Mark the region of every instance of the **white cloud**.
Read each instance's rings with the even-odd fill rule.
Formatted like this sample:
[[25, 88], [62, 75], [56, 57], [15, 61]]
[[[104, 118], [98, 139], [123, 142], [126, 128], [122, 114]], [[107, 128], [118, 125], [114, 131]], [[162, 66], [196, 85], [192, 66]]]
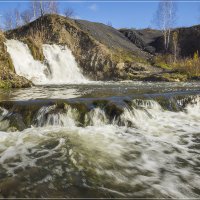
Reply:
[[98, 8], [96, 4], [91, 4], [89, 7], [89, 9], [93, 11], [97, 11]]

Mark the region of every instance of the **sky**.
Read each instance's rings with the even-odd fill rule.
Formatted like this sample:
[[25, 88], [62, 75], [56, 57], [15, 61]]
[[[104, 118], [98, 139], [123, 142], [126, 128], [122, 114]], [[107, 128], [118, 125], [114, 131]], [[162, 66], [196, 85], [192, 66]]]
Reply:
[[[138, 29], [143, 28], [157, 28], [153, 21], [158, 5], [158, 1], [130, 1], [108, 1], [104, 0], [92, 1], [93, 0], [85, 1], [80, 1], [73, 0], [69, 2], [65, 1], [65, 2], [60, 1], [59, 4], [61, 14], [65, 8], [72, 8], [75, 12], [75, 17], [80, 19], [103, 23], [106, 24], [111, 23], [113, 27], [118, 28], [134, 28]], [[175, 26], [178, 27], [185, 27], [200, 24], [200, 1], [190, 1], [186, 2], [181, 1], [176, 2], [177, 6], [177, 18]], [[7, 12], [15, 8], [22, 10], [26, 9], [29, 5], [30, 2], [23, 1], [4, 1], [0, 0], [0, 23], [2, 23], [2, 16]]]

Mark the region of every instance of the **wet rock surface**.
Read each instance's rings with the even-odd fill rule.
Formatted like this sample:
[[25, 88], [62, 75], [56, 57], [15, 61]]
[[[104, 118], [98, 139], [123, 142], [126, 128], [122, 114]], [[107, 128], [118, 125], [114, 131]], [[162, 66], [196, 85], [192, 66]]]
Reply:
[[[119, 88], [116, 87], [115, 95], [110, 93], [107, 97], [90, 97], [85, 94], [81, 98], [45, 99], [39, 99], [19, 100], [21, 96], [18, 90], [18, 101], [7, 100], [0, 103], [0, 198], [7, 198], [136, 198], [161, 198], [172, 197], [176, 198], [199, 197], [199, 136], [199, 107], [200, 97], [198, 87], [195, 91], [193, 85], [193, 90], [176, 91], [176, 90], [161, 93], [159, 89], [155, 92], [148, 93], [144, 89], [142, 94], [135, 92], [135, 94], [126, 92], [119, 96]], [[5, 121], [9, 121], [8, 129], [2, 129]], [[22, 120], [26, 126], [19, 131]], [[164, 88], [172, 83], [162, 83]], [[127, 85], [121, 90], [126, 91]], [[144, 83], [146, 88], [149, 83]], [[44, 90], [50, 90], [49, 86]]]

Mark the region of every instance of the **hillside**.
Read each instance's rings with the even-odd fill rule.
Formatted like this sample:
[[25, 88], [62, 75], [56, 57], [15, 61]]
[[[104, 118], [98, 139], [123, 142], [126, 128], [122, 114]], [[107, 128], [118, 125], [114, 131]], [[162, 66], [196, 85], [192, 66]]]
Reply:
[[139, 49], [135, 44], [130, 43], [130, 42], [126, 37], [113, 27], [105, 25], [101, 23], [99, 23], [91, 22], [83, 20], [75, 20], [75, 21], [79, 27], [90, 35], [96, 40], [105, 45], [109, 48], [114, 50], [119, 49], [124, 49], [124, 50], [133, 52], [134, 54], [138, 54], [141, 56], [145, 56], [145, 53], [140, 51], [140, 47]]
[[[158, 53], [162, 53], [164, 52], [163, 39], [163, 35], [161, 31], [152, 29], [143, 29], [141, 30], [125, 29], [118, 30], [134, 44], [138, 47], [152, 54]], [[182, 28], [177, 28], [172, 30], [171, 36], [171, 42], [173, 33], [176, 32], [178, 33], [178, 37], [179, 55], [182, 57], [191, 57], [193, 56], [195, 52], [200, 51], [200, 39], [199, 41], [200, 35], [200, 25], [190, 27]], [[169, 50], [168, 54], [173, 52], [173, 46], [172, 42], [170, 44]]]
[[119, 31], [126, 37], [134, 44], [139, 48], [152, 54], [155, 54], [153, 53], [157, 52], [157, 48], [158, 48], [155, 43], [161, 36], [162, 38], [162, 32], [158, 30], [148, 29], [134, 30], [136, 29], [120, 29]]
[[[0, 70], [1, 82], [0, 87], [27, 87], [32, 84], [24, 78], [17, 76], [15, 73], [11, 58], [7, 52], [6, 47], [4, 43], [6, 39], [15, 39], [23, 42], [27, 44], [34, 59], [44, 62], [45, 58], [42, 47], [43, 44], [51, 44], [66, 45], [72, 52], [75, 57], [76, 61], [84, 76], [92, 80], [140, 80], [163, 81], [184, 81], [192, 78], [187, 75], [181, 74], [171, 67], [168, 67], [166, 63], [163, 63], [163, 57], [166, 53], [163, 47], [163, 39], [162, 32], [158, 30], [146, 29], [139, 30], [131, 29], [123, 29], [117, 30], [112, 27], [100, 23], [96, 23], [83, 20], [75, 20], [57, 15], [46, 15], [26, 25], [13, 30], [8, 31], [1, 35], [0, 45], [1, 49], [0, 64]], [[179, 54], [179, 58], [192, 57], [196, 51], [200, 51], [200, 43], [198, 39], [200, 35], [200, 26], [194, 26], [194, 27], [174, 29], [172, 33], [176, 31], [178, 34]], [[170, 55], [173, 51], [173, 45], [171, 42], [169, 50]]]
[[37, 59], [42, 60], [44, 59], [41, 49], [41, 44], [59, 44], [66, 45], [70, 48], [85, 76], [93, 80], [115, 80], [136, 79], [147, 76], [149, 73], [153, 73], [160, 69], [151, 66], [147, 61], [151, 58], [150, 54], [142, 50], [132, 43], [122, 34], [118, 30], [100, 23], [94, 23], [81, 20], [74, 20], [64, 17], [56, 15], [46, 15], [29, 24], [20, 28], [7, 32], [5, 36], [9, 39], [17, 39], [26, 43], [27, 43], [32, 52], [33, 56]]
[[[179, 80], [183, 81], [190, 80], [200, 80], [200, 59], [199, 55], [200, 47], [200, 40], [199, 42], [200, 34], [200, 25], [184, 28], [177, 28], [172, 30], [170, 35], [170, 39], [169, 48], [166, 50], [164, 47], [164, 40], [162, 32], [158, 30], [148, 29], [138, 30], [128, 29], [124, 29], [118, 30], [134, 44], [138, 47], [152, 55], [152, 60], [151, 64], [155, 66], [159, 67], [167, 71], [168, 73], [163, 72], [162, 74], [153, 74], [149, 77], [145, 78], [145, 80]], [[174, 37], [176, 37], [176, 40], [174, 44]], [[174, 46], [176, 43], [176, 47]]]

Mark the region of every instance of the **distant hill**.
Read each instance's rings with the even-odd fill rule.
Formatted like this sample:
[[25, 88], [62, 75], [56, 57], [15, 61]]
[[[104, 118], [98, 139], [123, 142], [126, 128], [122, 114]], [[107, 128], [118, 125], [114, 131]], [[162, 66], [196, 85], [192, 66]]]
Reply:
[[[137, 30], [129, 29], [120, 29], [119, 31], [125, 35], [132, 43], [143, 50], [153, 54], [158, 53], [162, 53], [164, 52], [164, 48], [163, 44], [164, 44], [162, 32], [160, 30], [148, 29]], [[181, 57], [191, 57], [193, 56], [195, 52], [200, 51], [200, 25], [196, 25], [198, 26], [194, 26], [185, 28], [181, 28], [173, 29], [171, 35], [172, 36], [175, 31], [178, 33], [178, 37], [179, 53]], [[169, 53], [172, 53], [173, 45], [171, 41], [169, 49]], [[172, 42], [172, 37], [171, 40]]]

